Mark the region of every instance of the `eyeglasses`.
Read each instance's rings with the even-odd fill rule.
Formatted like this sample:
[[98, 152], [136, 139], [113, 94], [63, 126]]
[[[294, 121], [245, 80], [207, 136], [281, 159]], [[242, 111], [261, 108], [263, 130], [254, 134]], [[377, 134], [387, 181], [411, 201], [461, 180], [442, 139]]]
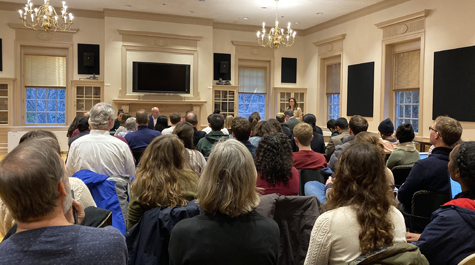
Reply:
[[429, 130], [435, 131], [434, 132], [439, 134], [440, 135], [441, 135], [440, 132], [439, 132], [432, 127], [433, 126], [429, 126]]

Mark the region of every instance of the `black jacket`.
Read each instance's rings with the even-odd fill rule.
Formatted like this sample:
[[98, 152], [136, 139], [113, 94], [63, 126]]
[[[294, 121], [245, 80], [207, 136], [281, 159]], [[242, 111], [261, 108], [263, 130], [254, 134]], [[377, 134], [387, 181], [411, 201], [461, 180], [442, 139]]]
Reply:
[[[314, 138], [312, 140], [310, 144], [311, 148], [314, 152], [319, 152], [317, 153], [325, 154], [325, 144], [324, 140], [323, 135], [315, 131], [313, 133]], [[292, 135], [291, 141], [292, 151], [294, 152], [298, 152], [299, 150], [295, 142], [294, 135]]]
[[199, 140], [204, 137], [206, 136], [206, 132], [197, 130], [194, 126], [193, 130], [194, 128], [194, 132], [193, 141], [195, 148], [196, 146], [197, 145]]

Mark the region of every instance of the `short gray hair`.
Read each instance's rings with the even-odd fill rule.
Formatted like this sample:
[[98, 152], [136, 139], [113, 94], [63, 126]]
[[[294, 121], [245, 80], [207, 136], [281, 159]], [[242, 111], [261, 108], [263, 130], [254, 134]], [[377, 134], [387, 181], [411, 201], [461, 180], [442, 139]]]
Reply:
[[112, 105], [104, 102], [100, 102], [102, 103], [98, 103], [92, 107], [90, 111], [89, 124], [92, 128], [93, 129], [107, 129], [109, 123], [109, 119], [113, 118], [114, 116], [114, 109]]
[[133, 131], [131, 130], [135, 131], [137, 128], [136, 118], [134, 117], [130, 117], [132, 118], [128, 118], [125, 123], [125, 128], [129, 131]]

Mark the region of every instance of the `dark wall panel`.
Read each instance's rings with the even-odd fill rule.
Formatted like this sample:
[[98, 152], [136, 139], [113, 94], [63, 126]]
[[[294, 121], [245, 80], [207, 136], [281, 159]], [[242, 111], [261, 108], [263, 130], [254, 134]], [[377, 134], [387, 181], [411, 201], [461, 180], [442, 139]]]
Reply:
[[88, 74], [92, 75], [93, 74], [100, 75], [100, 45], [90, 44], [78, 44], [78, 53], [77, 57], [78, 67], [78, 74]]
[[214, 61], [213, 65], [214, 75], [214, 80], [219, 80], [219, 78], [222, 78], [222, 80], [231, 80], [231, 54], [214, 53]]
[[437, 116], [443, 115], [447, 115], [461, 121], [475, 121], [475, 46], [467, 47], [443, 51], [435, 52], [434, 57], [433, 102], [433, 111], [432, 118], [435, 120]]
[[0, 39], [0, 71], [3, 71], [3, 57], [2, 53], [3, 55], [2, 44], [2, 39]]
[[281, 82], [284, 83], [297, 83], [297, 58], [284, 58], [283, 56], [282, 60], [281, 73]]
[[374, 91], [374, 69], [375, 65], [374, 62], [369, 62], [360, 64], [348, 66], [348, 88], [347, 86], [348, 93], [347, 114], [348, 116], [359, 115], [367, 117], [373, 117]]

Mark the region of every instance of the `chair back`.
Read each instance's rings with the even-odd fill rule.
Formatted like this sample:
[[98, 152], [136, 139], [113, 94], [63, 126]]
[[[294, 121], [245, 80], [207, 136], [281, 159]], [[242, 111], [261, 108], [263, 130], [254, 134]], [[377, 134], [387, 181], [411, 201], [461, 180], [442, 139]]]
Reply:
[[135, 160], [135, 165], [137, 166], [139, 163], [144, 151], [146, 150], [143, 149], [139, 149], [141, 150], [132, 150], [132, 153]]
[[465, 258], [460, 262], [459, 261], [458, 265], [475, 265], [475, 253], [474, 253], [470, 255]]
[[329, 174], [325, 172], [321, 169], [299, 169], [300, 180], [299, 195], [301, 196], [305, 196], [305, 188], [304, 190], [305, 184], [309, 181], [318, 181], [321, 183], [325, 184], [330, 174]]
[[392, 168], [392, 172], [394, 177], [396, 187], [400, 187], [405, 181], [413, 167], [412, 165], [400, 165]]
[[412, 199], [411, 214], [403, 212], [406, 220], [406, 225], [411, 233], [422, 233], [425, 227], [430, 223], [432, 214], [435, 210], [439, 209], [442, 205], [451, 200], [451, 195], [448, 193], [443, 193], [433, 192], [425, 190], [415, 192]]

